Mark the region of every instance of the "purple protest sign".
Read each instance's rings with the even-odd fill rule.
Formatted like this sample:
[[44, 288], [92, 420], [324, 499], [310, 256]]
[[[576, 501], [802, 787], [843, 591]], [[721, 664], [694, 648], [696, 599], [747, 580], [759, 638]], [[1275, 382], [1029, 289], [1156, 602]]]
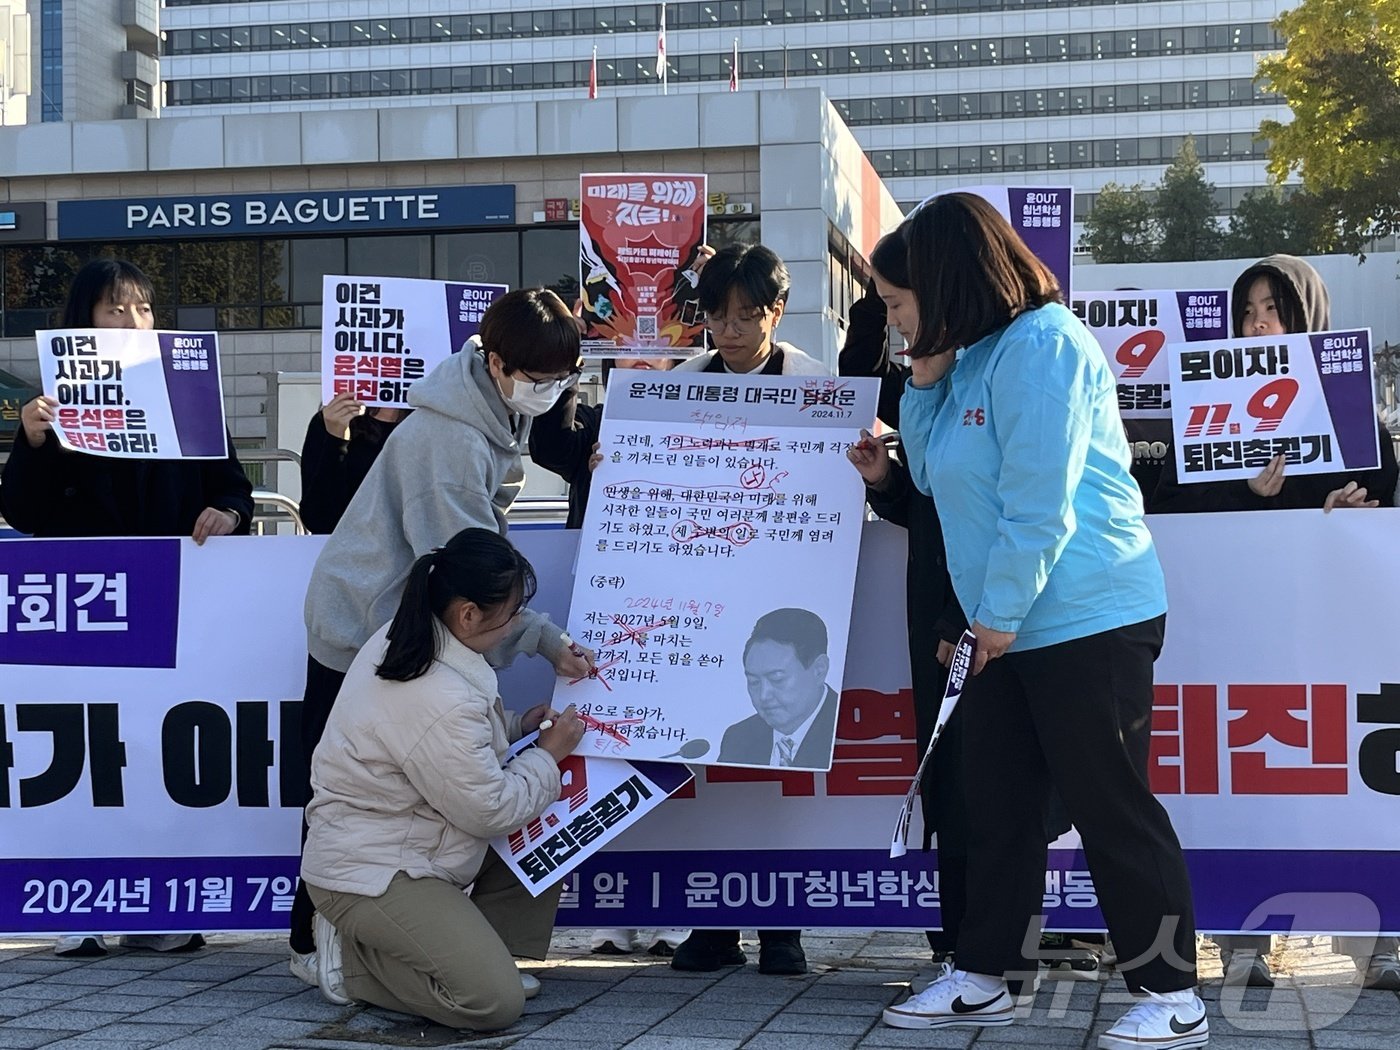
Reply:
[[103, 540], [13, 540], [4, 542], [5, 562], [0, 577], [0, 664], [81, 667], [175, 668], [178, 633], [180, 569], [179, 539]]
[[300, 864], [289, 843], [288, 856], [39, 858], [0, 860], [0, 933], [17, 936], [100, 930], [105, 933], [211, 931], [286, 931]]
[[1322, 389], [1345, 468], [1349, 470], [1376, 468], [1379, 464], [1379, 433], [1377, 428], [1369, 331], [1353, 331], [1310, 334], [1309, 339], [1318, 370]]
[[217, 335], [211, 332], [158, 332], [159, 345], [173, 423], [178, 437], [181, 455], [185, 458], [223, 458], [227, 456], [227, 433], [224, 421]]
[[1013, 227], [1036, 256], [1050, 268], [1059, 283], [1065, 302], [1071, 302], [1071, 272], [1073, 208], [1073, 191], [1068, 188], [1007, 188], [1009, 220]]
[[459, 352], [470, 338], [478, 334], [482, 316], [489, 305], [508, 291], [508, 286], [500, 284], [462, 283], [446, 282], [445, 287], [447, 315], [451, 349], [453, 353]]
[[1177, 291], [1178, 310], [1185, 340], [1189, 342], [1229, 338], [1230, 317], [1228, 307], [1228, 293], [1224, 290], [1209, 291]]

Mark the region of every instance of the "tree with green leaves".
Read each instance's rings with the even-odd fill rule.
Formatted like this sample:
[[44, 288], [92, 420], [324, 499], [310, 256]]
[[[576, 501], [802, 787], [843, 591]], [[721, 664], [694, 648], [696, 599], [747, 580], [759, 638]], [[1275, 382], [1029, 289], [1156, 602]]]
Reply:
[[1252, 190], [1242, 198], [1230, 219], [1223, 245], [1223, 256], [1229, 258], [1256, 258], [1275, 253], [1306, 255], [1326, 252], [1330, 246], [1322, 209], [1316, 199], [1304, 191], [1285, 192], [1281, 187], [1271, 186]]
[[1091, 211], [1084, 221], [1083, 247], [1089, 251], [1096, 262], [1146, 262], [1155, 260], [1159, 233], [1152, 203], [1141, 183], [1127, 187], [1111, 182], [1100, 189]]
[[1212, 259], [1219, 256], [1222, 233], [1216, 221], [1217, 206], [1214, 198], [1215, 186], [1206, 181], [1204, 169], [1197, 153], [1193, 137], [1188, 135], [1172, 163], [1164, 172], [1155, 203], [1157, 222], [1161, 232], [1157, 255], [1159, 261], [1188, 261]]
[[1269, 140], [1269, 174], [1281, 184], [1295, 170], [1321, 210], [1326, 224], [1334, 228], [1338, 248], [1358, 254], [1371, 238], [1400, 233], [1400, 0], [1300, 0], [1296, 7], [1280, 16], [1275, 25], [1285, 42], [1285, 50], [1260, 62], [1260, 79], [1265, 86], [1282, 96], [1292, 111], [1292, 122], [1263, 121], [1260, 133]]

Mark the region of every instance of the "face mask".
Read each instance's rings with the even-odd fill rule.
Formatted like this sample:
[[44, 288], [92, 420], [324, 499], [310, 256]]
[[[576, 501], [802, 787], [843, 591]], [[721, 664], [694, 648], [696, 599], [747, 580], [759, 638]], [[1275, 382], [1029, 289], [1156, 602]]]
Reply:
[[[508, 397], [502, 391], [502, 397], [509, 411], [514, 414], [529, 417], [538, 417], [552, 408], [562, 394], [562, 383], [552, 383], [543, 391], [537, 391], [529, 380], [515, 380], [514, 385], [514, 393]], [[502, 389], [498, 382], [498, 390]]]

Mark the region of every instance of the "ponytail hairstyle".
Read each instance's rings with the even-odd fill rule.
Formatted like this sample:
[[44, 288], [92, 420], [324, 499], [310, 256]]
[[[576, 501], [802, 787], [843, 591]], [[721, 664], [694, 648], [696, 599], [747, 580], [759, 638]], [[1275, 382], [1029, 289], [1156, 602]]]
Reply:
[[417, 559], [410, 571], [405, 589], [387, 636], [389, 643], [382, 662], [376, 668], [377, 677], [406, 683], [427, 673], [441, 650], [437, 626], [453, 602], [460, 599], [474, 603], [488, 615], [505, 607], [523, 607], [535, 595], [536, 579], [530, 563], [510, 543], [493, 530], [471, 527], [458, 533], [444, 545]]

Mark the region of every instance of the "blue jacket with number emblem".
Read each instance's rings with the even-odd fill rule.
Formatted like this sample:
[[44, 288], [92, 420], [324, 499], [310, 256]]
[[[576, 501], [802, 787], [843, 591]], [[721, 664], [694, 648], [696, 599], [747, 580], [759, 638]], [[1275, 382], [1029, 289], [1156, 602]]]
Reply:
[[1052, 304], [1021, 314], [1008, 325], [962, 350], [949, 374], [928, 389], [907, 384], [900, 407], [902, 433], [914, 484], [938, 502], [954, 589], [970, 621], [1018, 635], [1011, 651], [1035, 649], [1146, 620], [1166, 612], [1165, 582], [1143, 516], [1142, 496], [1130, 473], [1131, 456], [1118, 411], [1115, 384], [1104, 355], [1086, 328], [1062, 305]]

